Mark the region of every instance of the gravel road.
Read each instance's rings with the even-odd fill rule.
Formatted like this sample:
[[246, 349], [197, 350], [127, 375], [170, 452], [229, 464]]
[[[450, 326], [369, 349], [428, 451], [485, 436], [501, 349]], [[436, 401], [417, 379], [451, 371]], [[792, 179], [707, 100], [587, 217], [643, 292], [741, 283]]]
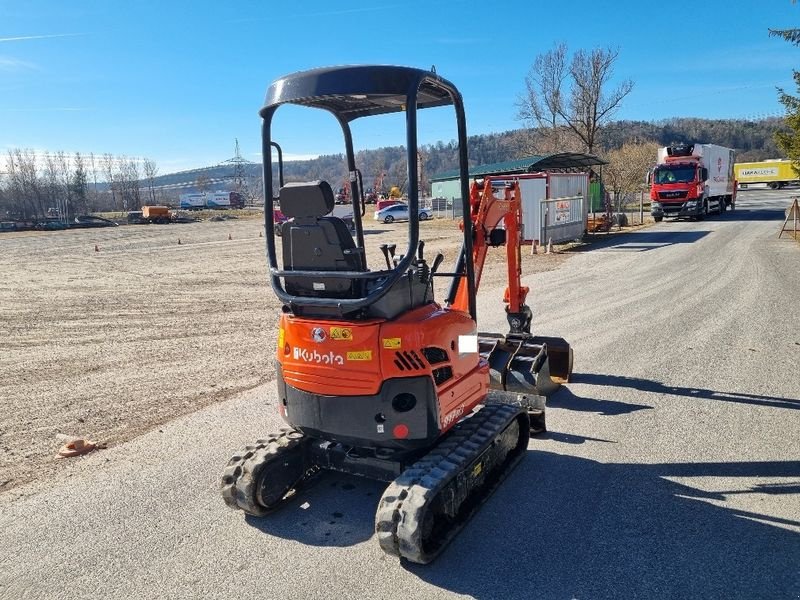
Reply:
[[[314, 488], [268, 519], [250, 519], [225, 507], [217, 491], [219, 473], [233, 450], [277, 427], [273, 384], [264, 382], [116, 446], [62, 466], [52, 475], [0, 495], [0, 598], [453, 598], [800, 598], [800, 328], [800, 245], [776, 236], [788, 198], [786, 192], [752, 191], [741, 193], [737, 211], [700, 222], [669, 222], [611, 239], [587, 252], [576, 252], [556, 270], [528, 275], [537, 333], [565, 336], [576, 350], [575, 378], [548, 403], [548, 434], [531, 442], [528, 455], [442, 556], [432, 566], [405, 566], [382, 554], [372, 536], [374, 511], [382, 489], [379, 483], [331, 474], [323, 476]], [[497, 282], [488, 281], [479, 300], [480, 329], [505, 331]]]

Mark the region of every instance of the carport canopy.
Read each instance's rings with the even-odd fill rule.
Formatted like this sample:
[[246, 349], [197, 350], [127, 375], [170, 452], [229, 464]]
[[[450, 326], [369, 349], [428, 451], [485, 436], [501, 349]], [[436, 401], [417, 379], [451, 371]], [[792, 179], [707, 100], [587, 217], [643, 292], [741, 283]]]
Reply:
[[[514, 160], [476, 166], [469, 169], [469, 177], [476, 177], [490, 175], [499, 175], [520, 174], [544, 171], [581, 171], [593, 166], [608, 164], [607, 162], [594, 155], [582, 153], [565, 152], [546, 155], [536, 155]], [[430, 178], [431, 182], [448, 180], [458, 178], [458, 170], [452, 170], [435, 175]]]

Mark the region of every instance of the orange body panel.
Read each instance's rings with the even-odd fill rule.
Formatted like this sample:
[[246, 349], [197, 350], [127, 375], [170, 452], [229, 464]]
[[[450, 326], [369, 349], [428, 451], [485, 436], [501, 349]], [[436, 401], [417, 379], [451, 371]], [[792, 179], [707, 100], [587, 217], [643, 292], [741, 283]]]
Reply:
[[153, 218], [163, 216], [170, 216], [170, 209], [166, 206], [142, 206], [142, 213], [144, 218]]
[[[286, 314], [281, 316], [277, 354], [286, 384], [311, 393], [336, 396], [374, 395], [378, 393], [384, 380], [393, 378], [431, 376], [434, 369], [451, 368], [451, 374], [436, 387], [439, 400], [440, 427], [445, 431], [486, 397], [489, 383], [488, 365], [477, 352], [459, 353], [459, 336], [476, 335], [476, 325], [465, 312], [442, 309], [438, 304], [430, 304], [411, 311], [392, 321], [376, 320], [347, 322], [297, 317]], [[422, 352], [422, 348], [438, 348], [446, 353], [447, 360], [431, 365]]]

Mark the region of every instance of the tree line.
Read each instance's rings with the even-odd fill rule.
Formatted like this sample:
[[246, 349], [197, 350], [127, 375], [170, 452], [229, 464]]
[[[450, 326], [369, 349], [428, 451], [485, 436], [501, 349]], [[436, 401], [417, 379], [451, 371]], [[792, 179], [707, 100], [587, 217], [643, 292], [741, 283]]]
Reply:
[[77, 152], [71, 155], [63, 151], [38, 153], [30, 149], [13, 148], [7, 151], [4, 165], [0, 162], [0, 218], [27, 221], [39, 221], [53, 219], [68, 222], [81, 215], [105, 211], [125, 211], [139, 208], [144, 203], [156, 203], [155, 179], [159, 173], [155, 161], [106, 153], [98, 156]]

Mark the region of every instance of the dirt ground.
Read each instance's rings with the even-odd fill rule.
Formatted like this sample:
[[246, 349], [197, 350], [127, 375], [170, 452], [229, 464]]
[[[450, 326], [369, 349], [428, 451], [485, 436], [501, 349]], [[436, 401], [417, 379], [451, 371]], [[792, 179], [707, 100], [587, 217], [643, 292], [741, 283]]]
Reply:
[[[73, 459], [54, 459], [66, 436], [82, 437], [113, 447], [172, 419], [274, 379], [275, 325], [280, 308], [268, 283], [261, 218], [213, 222], [2, 234], [0, 240], [0, 495], [31, 481], [57, 477]], [[439, 220], [421, 224], [428, 261], [440, 250], [446, 255], [443, 270], [453, 263], [460, 238], [455, 222]], [[384, 225], [368, 222], [378, 232], [365, 236], [371, 265], [383, 264], [380, 243], [405, 242], [406, 224]], [[523, 247], [523, 274], [554, 269], [568, 257], [560, 254], [531, 256]], [[484, 273], [483, 289], [504, 281], [503, 250], [495, 250]]]

